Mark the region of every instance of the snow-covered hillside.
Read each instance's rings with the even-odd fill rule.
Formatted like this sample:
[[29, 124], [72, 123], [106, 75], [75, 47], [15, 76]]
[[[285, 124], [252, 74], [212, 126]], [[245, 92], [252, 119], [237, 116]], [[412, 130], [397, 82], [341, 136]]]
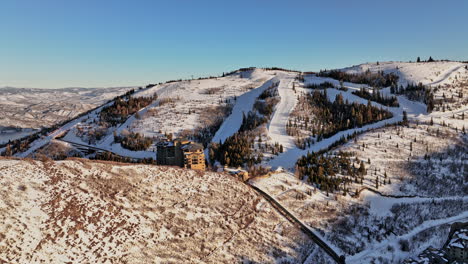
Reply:
[[8, 127], [35, 128], [48, 127], [52, 125], [72, 118], [83, 112], [101, 105], [107, 101], [133, 88], [130, 87], [114, 88], [74, 88], [52, 89], [18, 88], [5, 87], [0, 89], [0, 111], [2, 114], [0, 117], [0, 126]]
[[[320, 188], [320, 183], [311, 183], [308, 175], [300, 176], [291, 173], [278, 173], [252, 180], [252, 184], [267, 192], [300, 219], [323, 236], [325, 241], [339, 253], [347, 256], [347, 263], [397, 263], [410, 256], [414, 256], [429, 246], [441, 247], [446, 239], [450, 223], [468, 220], [467, 209], [466, 167], [467, 139], [462, 129], [468, 128], [466, 96], [468, 72], [465, 68], [466, 64], [451, 62], [417, 63], [392, 63], [366, 64], [345, 69], [349, 73], [375, 72], [379, 71], [392, 72], [400, 76], [400, 84], [419, 82], [439, 88], [434, 95], [446, 93], [442, 98], [451, 98], [451, 94], [457, 95], [462, 91], [461, 99], [444, 100], [445, 111], [437, 110], [428, 114], [424, 103], [409, 100], [405, 95], [397, 95], [399, 107], [385, 107], [376, 102], [370, 104], [392, 111], [393, 118], [358, 128], [342, 131], [329, 138], [316, 142], [302, 150], [293, 145], [267, 163], [274, 168], [282, 167], [294, 173], [294, 164], [300, 156], [326, 149], [344, 136], [350, 135], [356, 131], [363, 133], [345, 144], [326, 153], [332, 156], [339, 151], [350, 153], [354, 166], [364, 164], [366, 171], [361, 181], [352, 179], [350, 175], [338, 173], [331, 178], [343, 178], [341, 191], [332, 194]], [[337, 87], [326, 89], [331, 102], [340, 93], [346, 101], [366, 104], [367, 100], [356, 96], [353, 92], [369, 86], [344, 82], [342, 87], [338, 80], [306, 74], [302, 86], [300, 82], [288, 93], [280, 93], [282, 99], [289, 100], [301, 93], [309, 93], [307, 85], [328, 82]], [[317, 263], [324, 253], [316, 252], [309, 256], [307, 263]], [[409, 126], [388, 126], [403, 120], [403, 110], [408, 116]], [[387, 96], [391, 95], [388, 87], [380, 91]]]
[[367, 63], [342, 69], [344, 71], [351, 74], [358, 73], [362, 73], [366, 71], [376, 72], [381, 71], [385, 73], [393, 73], [399, 76], [399, 84], [404, 85], [408, 83], [414, 83], [416, 84], [420, 82], [425, 85], [436, 85], [446, 83], [451, 81], [457, 73], [465, 72], [464, 68], [467, 64], [458, 62], [446, 61], [440, 62], [422, 62], [418, 63], [414, 62], [389, 62]]
[[[365, 77], [386, 79], [383, 73], [392, 73], [399, 77], [399, 87], [420, 83], [427, 86], [413, 87], [416, 95], [395, 91], [395, 86], [361, 84], [331, 79], [332, 75], [308, 74], [277, 69], [243, 69], [222, 77], [169, 82], [142, 89], [101, 107], [32, 142], [26, 150], [15, 155], [20, 157], [57, 152], [55, 157], [79, 154], [72, 145], [77, 143], [131, 158], [155, 158], [155, 144], [165, 137], [187, 136], [208, 146], [205, 152], [209, 162], [237, 161], [233, 167], [242, 166], [261, 175], [266, 168], [285, 171], [254, 179], [251, 183], [268, 193], [313, 230], [335, 251], [346, 256], [350, 263], [393, 263], [416, 254], [429, 245], [440, 246], [446, 236], [448, 223], [468, 220], [467, 210], [466, 165], [468, 116], [468, 69], [466, 63], [443, 62], [417, 63], [390, 62], [370, 63], [343, 69], [346, 73], [357, 74], [367, 83]], [[224, 174], [200, 173], [163, 167], [107, 165], [82, 161], [48, 162], [2, 161], [9, 190], [18, 182], [31, 185], [19, 187], [19, 195], [9, 197], [8, 204], [41, 203], [38, 219], [15, 217], [15, 221], [40, 229], [33, 221], [53, 221], [45, 237], [48, 247], [35, 247], [40, 256], [65, 252], [68, 246], [82, 243], [84, 247], [95, 247], [88, 236], [81, 233], [93, 232], [105, 239], [99, 245], [109, 258], [120, 262], [130, 257], [158, 262], [185, 262], [188, 255], [196, 255], [195, 262], [231, 262], [235, 261], [329, 263], [330, 259], [321, 250], [242, 183]], [[86, 201], [97, 200], [96, 208], [117, 207], [120, 213], [110, 212], [103, 221], [108, 221], [113, 216], [131, 226], [112, 239], [97, 226], [120, 229], [120, 222], [112, 224], [93, 222], [94, 213], [80, 222], [68, 220], [73, 215], [81, 215], [93, 210], [84, 206], [83, 213], [73, 211], [65, 206], [82, 198]], [[136, 132], [152, 141], [142, 150], [131, 150], [124, 147], [119, 138]], [[66, 209], [66, 220], [49, 207], [54, 199], [65, 200], [56, 206]], [[84, 254], [85, 261], [98, 261], [103, 255]], [[339, 160], [349, 167], [342, 169], [339, 162], [329, 163], [335, 157], [346, 157]], [[91, 189], [90, 181], [110, 190]], [[5, 204], [5, 214], [20, 214]], [[76, 230], [77, 236], [64, 236], [61, 232]], [[310, 160], [324, 150], [323, 156], [307, 164], [310, 153]], [[176, 255], [158, 254], [165, 247]], [[36, 243], [33, 238], [27, 237], [24, 246]], [[434, 98], [434, 107], [430, 110], [425, 103]], [[117, 113], [112, 119], [104, 119], [111, 110]], [[293, 118], [298, 134], [290, 133]], [[70, 259], [79, 253], [59, 253]], [[323, 101], [314, 101], [306, 96], [314, 94]], [[108, 182], [110, 178], [124, 184], [115, 186]], [[30, 257], [17, 252], [7, 256]], [[83, 223], [97, 229], [83, 230]], [[109, 249], [107, 245], [118, 246], [117, 252]], [[192, 230], [202, 230], [203, 236]], [[58, 244], [53, 249], [50, 240]], [[55, 189], [48, 189], [51, 182]]]
[[301, 232], [286, 221], [256, 193], [232, 176], [209, 172], [204, 173], [167, 167], [90, 162], [86, 160], [77, 160], [57, 162], [0, 159], [0, 166], [0, 261], [7, 263], [173, 263], [238, 263], [244, 261], [267, 263], [278, 261], [290, 262], [303, 259], [314, 246]]
[[171, 133], [176, 136], [182, 133], [188, 134], [197, 128], [201, 127], [208, 126], [216, 119], [218, 113], [222, 111], [221, 107], [236, 105], [237, 101], [250, 100], [253, 102], [260, 92], [267, 87], [266, 82], [274, 77], [274, 73], [265, 71], [260, 69], [256, 69], [249, 71], [236, 73], [225, 77], [197, 80], [182, 81], [178, 82], [165, 84], [156, 86], [141, 93], [136, 94], [135, 96], [142, 96], [154, 93], [158, 94], [160, 103], [148, 108], [148, 111], [138, 120], [129, 126], [130, 130], [144, 134], [146, 136], [159, 136], [165, 133]]

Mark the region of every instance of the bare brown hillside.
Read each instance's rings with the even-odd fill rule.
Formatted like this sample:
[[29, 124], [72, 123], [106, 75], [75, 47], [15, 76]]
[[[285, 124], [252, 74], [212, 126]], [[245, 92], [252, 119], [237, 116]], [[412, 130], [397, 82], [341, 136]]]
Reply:
[[251, 261], [269, 263], [279, 259], [293, 262], [302, 260], [310, 250], [310, 246], [304, 235], [284, 219], [252, 190], [242, 183], [228, 175], [208, 172], [204, 173], [168, 167], [98, 163], [85, 160], [71, 160], [59, 162], [47, 162], [0, 159], [0, 259], [0, 263], [234, 263]]

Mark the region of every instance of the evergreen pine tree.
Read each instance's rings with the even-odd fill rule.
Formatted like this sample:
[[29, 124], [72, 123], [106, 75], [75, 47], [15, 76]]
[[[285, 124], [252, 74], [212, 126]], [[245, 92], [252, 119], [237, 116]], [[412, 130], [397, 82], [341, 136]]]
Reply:
[[9, 143], [6, 147], [6, 149], [4, 153], [5, 153], [5, 156], [12, 156], [12, 152], [10, 144]]
[[405, 111], [403, 111], [403, 123], [404, 125], [408, 125], [408, 121], [407, 112]]

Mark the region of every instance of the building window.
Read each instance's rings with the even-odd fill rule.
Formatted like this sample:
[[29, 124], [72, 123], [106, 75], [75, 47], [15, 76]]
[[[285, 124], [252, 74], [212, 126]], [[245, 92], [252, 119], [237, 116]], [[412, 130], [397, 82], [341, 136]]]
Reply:
[[169, 148], [167, 151], [167, 156], [170, 157], [174, 157], [175, 156], [175, 152], [174, 148]]

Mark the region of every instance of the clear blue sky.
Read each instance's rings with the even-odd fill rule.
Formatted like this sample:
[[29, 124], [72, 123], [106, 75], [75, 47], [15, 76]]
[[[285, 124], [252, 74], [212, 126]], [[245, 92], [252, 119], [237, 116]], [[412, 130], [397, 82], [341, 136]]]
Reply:
[[91, 87], [142, 85], [171, 79], [220, 74], [240, 67], [255, 66], [261, 67], [274, 66], [304, 70], [342, 67], [369, 61], [402, 60], [415, 60], [418, 55], [424, 58], [431, 56], [438, 59], [468, 60], [468, 1], [397, 0], [389, 1], [367, 0], [345, 1], [303, 1], [283, 0], [215, 1], [175, 0], [169, 1], [113, 0], [1, 0], [0, 8], [0, 86], [35, 87], [68, 87], [72, 86]]

